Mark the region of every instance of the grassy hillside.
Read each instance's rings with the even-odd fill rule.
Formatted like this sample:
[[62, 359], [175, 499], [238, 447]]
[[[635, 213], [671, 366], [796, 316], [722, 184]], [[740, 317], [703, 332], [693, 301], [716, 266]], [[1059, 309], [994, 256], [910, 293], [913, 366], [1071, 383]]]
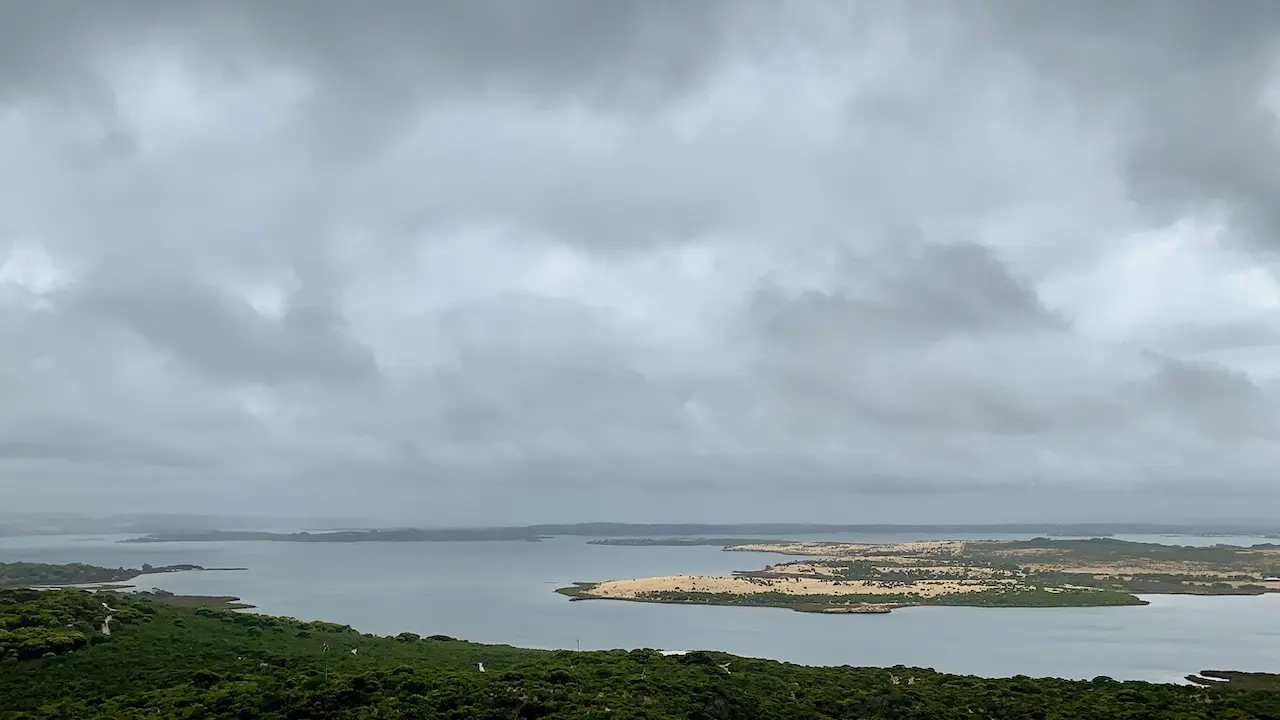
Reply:
[[[868, 718], [1215, 719], [1280, 717], [1280, 695], [1257, 676], [1248, 676], [1247, 688], [1161, 685], [1100, 679], [1090, 682], [1024, 678], [990, 679], [940, 674], [918, 668], [813, 668], [704, 652], [666, 658], [655, 651], [551, 652], [472, 644], [443, 637], [375, 637], [333, 624], [169, 605], [124, 593], [0, 591], [0, 718], [292, 719], [359, 718]], [[108, 615], [110, 634], [101, 632]]]

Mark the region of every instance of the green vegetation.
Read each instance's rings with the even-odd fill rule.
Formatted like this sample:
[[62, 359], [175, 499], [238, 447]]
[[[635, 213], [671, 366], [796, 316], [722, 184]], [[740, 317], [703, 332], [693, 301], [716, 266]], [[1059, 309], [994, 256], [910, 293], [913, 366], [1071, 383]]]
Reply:
[[[1228, 682], [1206, 686], [1026, 678], [992, 679], [941, 674], [918, 668], [817, 668], [703, 652], [667, 658], [652, 650], [596, 652], [540, 651], [459, 642], [443, 636], [424, 638], [412, 633], [376, 638], [336, 624], [166, 605], [135, 595], [65, 590], [40, 592], [0, 591], [0, 716], [4, 720], [156, 719], [243, 720], [470, 718], [602, 718], [797, 719], [821, 718], [1115, 720], [1134, 718], [1169, 720], [1236, 720], [1280, 717], [1280, 694], [1261, 675], [1201, 672]], [[108, 610], [116, 619], [110, 636], [99, 632]]]
[[139, 570], [120, 568], [112, 569], [77, 563], [58, 565], [35, 563], [18, 562], [14, 563], [0, 563], [0, 587], [11, 588], [15, 587], [50, 586], [74, 584], [119, 582], [129, 580], [141, 574]]
[[1191, 682], [1206, 686], [1229, 686], [1237, 688], [1268, 690], [1275, 692], [1280, 692], [1280, 674], [1266, 673], [1255, 673], [1232, 671], [1205, 670], [1197, 675], [1189, 675], [1185, 678]]
[[[203, 571], [207, 569], [197, 565], [152, 566], [145, 563], [140, 569], [124, 568], [107, 568], [78, 563], [64, 564], [50, 564], [21, 562], [7, 563], [0, 562], [0, 588], [50, 587], [83, 584], [116, 583], [127, 581], [146, 574], [156, 574], [183, 571]], [[221, 568], [218, 570], [237, 570], [243, 568]]]
[[[1280, 545], [1184, 547], [1101, 538], [1077, 539], [1036, 538], [1024, 541], [922, 541], [893, 544], [860, 544], [833, 542], [745, 541], [723, 547], [729, 551], [770, 552], [807, 558], [773, 565], [760, 570], [737, 572], [725, 579], [684, 576], [577, 584], [557, 591], [574, 599], [610, 599], [649, 602], [777, 607], [810, 612], [844, 612], [877, 604], [886, 609], [920, 605], [999, 607], [1046, 607], [1144, 605], [1141, 594], [1251, 595], [1280, 591], [1280, 583], [1266, 579], [1280, 575]], [[632, 539], [623, 544], [644, 544], [649, 541]]]
[[241, 602], [239, 597], [229, 596], [181, 595], [156, 588], [149, 591], [139, 592], [135, 594], [161, 603], [187, 607], [208, 607], [217, 609], [232, 610], [249, 609], [255, 606]]
[[1245, 548], [1227, 545], [1201, 547], [1142, 543], [1100, 538], [1062, 540], [1036, 538], [1028, 541], [965, 543], [963, 556], [965, 563], [1019, 572], [1041, 584], [1071, 585], [1138, 594], [1257, 595], [1271, 591], [1264, 579], [1280, 573], [1280, 545], [1266, 543]]
[[1039, 537], [1023, 541], [993, 541], [970, 543], [968, 550], [975, 554], [995, 553], [1004, 554], [1011, 550], [1020, 551], [1020, 557], [1043, 560], [1051, 560], [1069, 552], [1074, 559], [1106, 561], [1142, 559], [1161, 561], [1194, 562], [1212, 564], [1231, 564], [1262, 551], [1280, 551], [1280, 544], [1266, 543], [1245, 547], [1233, 545], [1191, 546], [1126, 541], [1108, 538], [1056, 539]]
[[[782, 608], [803, 612], [834, 613], [855, 608], [867, 613], [878, 607], [885, 611], [895, 608], [926, 605], [1004, 608], [1021, 607], [1142, 606], [1150, 603], [1126, 593], [1090, 590], [1052, 590], [1031, 586], [1010, 586], [968, 593], [928, 597], [909, 592], [897, 594], [792, 594], [784, 592], [763, 592], [742, 594], [665, 590], [647, 592], [630, 600], [640, 602]], [[576, 600], [599, 599], [591, 593], [598, 583], [576, 583], [572, 586], [555, 591]]]

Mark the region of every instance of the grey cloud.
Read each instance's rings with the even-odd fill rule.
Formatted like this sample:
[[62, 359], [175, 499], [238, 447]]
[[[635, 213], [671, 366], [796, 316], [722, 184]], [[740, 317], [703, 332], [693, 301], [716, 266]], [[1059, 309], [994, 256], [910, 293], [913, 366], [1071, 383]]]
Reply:
[[123, 448], [103, 438], [95, 438], [91, 440], [68, 441], [63, 434], [65, 429], [58, 429], [55, 434], [63, 436], [60, 441], [42, 440], [6, 440], [0, 444], [0, 458], [11, 460], [32, 460], [55, 461], [61, 463], [81, 463], [93, 466], [116, 465], [127, 468], [148, 467], [175, 468], [192, 468], [209, 467], [204, 463], [187, 456], [147, 447], [139, 448]]
[[1189, 216], [1211, 217], [1224, 210], [1250, 248], [1273, 254], [1280, 249], [1280, 216], [1272, 199], [1280, 192], [1280, 146], [1272, 90], [1280, 29], [1280, 6], [1247, 0], [1210, 4], [1187, 0], [1112, 3], [1097, 0], [1069, 3], [1028, 3], [994, 0], [985, 4], [998, 38], [1030, 56], [1049, 78], [1064, 80], [1084, 122], [1108, 129], [1133, 198], [1153, 213], [1155, 221], [1170, 222]]
[[664, 376], [653, 370], [643, 348], [611, 328], [609, 316], [569, 301], [515, 295], [478, 304], [453, 306], [421, 319], [418, 331], [446, 350], [430, 365], [401, 369], [373, 399], [340, 409], [347, 422], [374, 437], [387, 438], [391, 454], [416, 462], [448, 456], [452, 461], [471, 468], [558, 465], [561, 472], [574, 473], [573, 463], [600, 464], [602, 456], [625, 462], [685, 453], [696, 441], [685, 406], [691, 396], [686, 379]]
[[[0, 476], [6, 501], [21, 506], [282, 502], [316, 513], [395, 514], [400, 522], [592, 519], [728, 512], [779, 520], [779, 513], [874, 513], [902, 494], [913, 508], [988, 517], [1050, 497], [1073, 512], [1103, 512], [1065, 499], [1073, 492], [1108, 492], [1135, 509], [1148, 488], [1190, 488], [1202, 480], [1250, 491], [1265, 488], [1280, 458], [1278, 367], [1264, 356], [1246, 368], [1224, 351], [1276, 336], [1275, 289], [1252, 275], [1248, 289], [1213, 261], [1201, 238], [1168, 242], [1163, 222], [1227, 201], [1254, 250], [1266, 245], [1269, 139], [1255, 111], [1266, 15], [1234, 17], [1246, 5], [985, 3], [924, 18], [877, 3], [479, 2], [460, 3], [0, 2], [0, 223]], [[1193, 328], [1161, 263], [1172, 253], [1189, 296], [1206, 306]], [[1199, 501], [1160, 508], [1194, 515]], [[1190, 57], [1196, 73], [1164, 72]], [[1239, 48], [1214, 38], [1239, 29]], [[1134, 217], [1130, 194], [1153, 213]]]
[[1246, 374], [1212, 363], [1200, 363], [1158, 357], [1158, 369], [1145, 391], [1155, 406], [1176, 417], [1193, 423], [1208, 436], [1225, 439], [1253, 438], [1280, 439], [1280, 413], [1270, 397]]
[[97, 72], [104, 60], [117, 58], [122, 48], [156, 42], [182, 51], [204, 72], [236, 79], [263, 65], [286, 67], [324, 88], [315, 108], [322, 124], [352, 140], [384, 131], [424, 96], [453, 96], [495, 89], [525, 93], [542, 100], [592, 96], [606, 101], [643, 102], [694, 87], [714, 57], [727, 6], [717, 0], [691, 5], [667, 1], [648, 3], [597, 3], [584, 0], [553, 0], [534, 4], [481, 0], [465, 3], [426, 3], [392, 0], [361, 4], [335, 1], [320, 8], [309, 2], [196, 2], [176, 4], [151, 0], [126, 0], [89, 6], [69, 0], [35, 3], [7, 0], [0, 9], [9, 21], [1, 38], [0, 90], [31, 93], [59, 86], [83, 97], [87, 88], [100, 88]]
[[193, 278], [158, 276], [105, 277], [101, 275], [83, 280], [61, 304], [63, 310], [88, 322], [106, 321], [142, 338], [154, 351], [222, 380], [269, 383], [318, 380], [333, 382], [365, 381], [377, 378], [378, 370], [373, 354], [347, 334], [343, 320], [332, 308], [294, 296], [287, 298], [279, 319], [267, 318], [243, 300]]
[[1210, 354], [1225, 351], [1280, 346], [1280, 329], [1263, 318], [1253, 319], [1244, 319], [1216, 324], [1180, 324], [1158, 335], [1153, 342], [1157, 347], [1163, 347], [1174, 353], [1193, 354]]
[[[1020, 365], [1033, 360], [1017, 344], [1028, 342], [1060, 347], [1068, 328], [1063, 319], [1045, 308], [1034, 292], [1011, 274], [989, 249], [972, 243], [924, 244], [871, 268], [850, 259], [841, 264], [845, 290], [831, 293], [808, 291], [790, 298], [773, 291], [756, 303], [760, 350], [756, 370], [772, 430], [798, 447], [833, 447], [856, 458], [870, 453], [891, 456], [874, 462], [888, 465], [866, 469], [854, 463], [845, 471], [853, 476], [904, 473], [895, 454], [909, 454], [922, 463], [937, 462], [939, 467], [915, 470], [915, 480], [903, 479], [905, 485], [930, 484], [933, 472], [955, 476], [973, 472], [966, 451], [947, 447], [951, 443], [973, 443], [975, 437], [1036, 437], [1070, 423], [1090, 406], [1086, 394], [1057, 404], [1043, 387], [1045, 376], [1023, 379], [1003, 373], [999, 361]], [[918, 445], [923, 437], [931, 445], [924, 458]], [[965, 483], [982, 485], [981, 470]], [[1008, 482], [1002, 469], [991, 481]], [[950, 434], [954, 440], [935, 443]], [[1013, 346], [1001, 339], [1017, 338]]]
[[805, 333], [812, 323], [845, 325], [842, 331], [869, 344], [888, 342], [937, 342], [955, 334], [1015, 332], [1064, 328], [1064, 320], [1043, 306], [1035, 291], [1013, 276], [991, 249], [975, 242], [915, 243], [900, 239], [887, 250], [867, 259], [854, 255], [843, 255], [835, 272], [836, 293], [806, 292], [796, 303], [786, 303], [781, 310], [770, 310], [771, 292], [764, 291], [759, 309], [774, 331]]

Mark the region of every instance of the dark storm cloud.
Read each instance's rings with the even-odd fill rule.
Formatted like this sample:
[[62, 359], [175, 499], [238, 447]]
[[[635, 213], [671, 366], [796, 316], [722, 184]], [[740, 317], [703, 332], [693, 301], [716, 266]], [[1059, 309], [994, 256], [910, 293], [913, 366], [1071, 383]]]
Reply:
[[389, 109], [402, 111], [425, 93], [437, 96], [482, 94], [492, 89], [528, 94], [535, 99], [560, 101], [582, 94], [608, 101], [650, 101], [697, 85], [723, 29], [725, 3], [714, 0], [692, 4], [663, 0], [647, 3], [600, 3], [587, 0], [553, 0], [535, 3], [477, 0], [463, 3], [384, 0], [376, 3], [283, 1], [270, 3], [243, 2], [128, 0], [88, 4], [67, 0], [6, 0], [0, 8], [7, 21], [0, 33], [0, 88], [13, 93], [43, 92], [51, 88], [74, 97], [100, 90], [99, 64], [118, 57], [130, 46], [157, 45], [187, 53], [208, 71], [235, 77], [265, 65], [288, 67], [326, 88], [317, 109], [326, 115], [318, 119], [328, 130], [358, 134], [386, 129], [379, 120]]
[[488, 521], [497, 495], [522, 520], [695, 515], [727, 502], [748, 514], [866, 509], [859, 498], [897, 494], [975, 517], [1065, 492], [1194, 488], [1203, 481], [1251, 491], [1268, 486], [1280, 457], [1278, 365], [1266, 351], [1280, 332], [1280, 288], [1259, 264], [1275, 244], [1276, 146], [1269, 103], [1276, 10], [1264, 2], [977, 2], [912, 13], [877, 3], [590, 2], [80, 2], [0, 0], [0, 494], [29, 506], [276, 502], [324, 513], [396, 512], [403, 521]]

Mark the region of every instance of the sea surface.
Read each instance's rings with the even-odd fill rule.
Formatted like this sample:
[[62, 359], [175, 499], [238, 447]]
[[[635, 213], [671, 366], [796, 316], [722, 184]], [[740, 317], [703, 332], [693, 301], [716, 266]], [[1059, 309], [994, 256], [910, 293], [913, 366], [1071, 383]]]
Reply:
[[[543, 542], [353, 543], [222, 542], [122, 544], [123, 536], [0, 537], [0, 561], [79, 562], [111, 567], [191, 563], [209, 567], [248, 567], [246, 571], [178, 573], [142, 576], [135, 581], [142, 590], [156, 587], [177, 593], [239, 596], [266, 613], [349, 624], [364, 632], [442, 634], [479, 642], [562, 649], [656, 648], [672, 650], [709, 649], [811, 665], [909, 665], [983, 676], [1019, 675], [1176, 681], [1203, 668], [1280, 672], [1280, 594], [1252, 597], [1150, 596], [1151, 606], [1065, 609], [905, 608], [886, 615], [814, 615], [781, 609], [667, 605], [610, 601], [571, 602], [552, 591], [573, 582], [675, 574], [713, 574], [762, 567], [780, 556], [722, 551], [715, 547], [628, 547], [588, 545], [585, 538], [555, 538]], [[1122, 536], [1132, 540], [1188, 545], [1266, 543], [1264, 538]], [[807, 538], [883, 543], [927, 538], [907, 535], [844, 535]], [[992, 539], [1027, 537], [987, 534]]]

